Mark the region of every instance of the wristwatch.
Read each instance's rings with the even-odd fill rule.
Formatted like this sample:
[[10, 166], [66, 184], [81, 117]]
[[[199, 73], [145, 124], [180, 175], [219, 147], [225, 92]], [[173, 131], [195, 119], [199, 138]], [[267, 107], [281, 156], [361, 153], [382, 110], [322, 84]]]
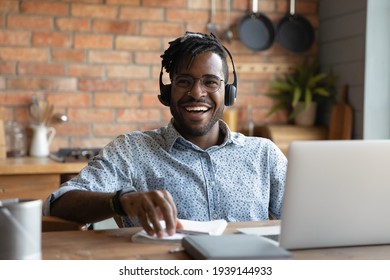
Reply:
[[110, 207], [116, 216], [127, 216], [127, 214], [123, 209], [120, 202], [120, 197], [125, 194], [128, 193], [135, 192], [135, 189], [133, 188], [124, 188], [122, 189], [117, 191], [110, 199]]

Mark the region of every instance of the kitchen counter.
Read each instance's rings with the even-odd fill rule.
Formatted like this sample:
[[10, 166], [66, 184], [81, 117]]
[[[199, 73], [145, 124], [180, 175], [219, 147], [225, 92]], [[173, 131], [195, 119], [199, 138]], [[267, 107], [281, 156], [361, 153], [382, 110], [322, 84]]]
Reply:
[[27, 199], [40, 199], [44, 201], [53, 191], [59, 187], [61, 183], [76, 175], [81, 169], [87, 165], [87, 161], [81, 162], [72, 162], [64, 163], [58, 162], [46, 157], [40, 158], [36, 157], [21, 157], [19, 158], [10, 158], [0, 159], [0, 199], [8, 199], [12, 198]]
[[[253, 135], [270, 139], [277, 145], [286, 156], [288, 155], [288, 147], [292, 141], [303, 140], [324, 140], [328, 139], [328, 132], [326, 127], [318, 126], [309, 126], [287, 125], [266, 125], [262, 126], [255, 126], [253, 131]], [[248, 129], [242, 131], [243, 134], [248, 135]]]
[[63, 163], [55, 161], [47, 157], [41, 157], [43, 158], [35, 157], [19, 157], [14, 158], [10, 158], [0, 159], [0, 175], [6, 175], [29, 174], [55, 174], [60, 173], [62, 174], [77, 173], [84, 167], [86, 166], [87, 162], [73, 162]]

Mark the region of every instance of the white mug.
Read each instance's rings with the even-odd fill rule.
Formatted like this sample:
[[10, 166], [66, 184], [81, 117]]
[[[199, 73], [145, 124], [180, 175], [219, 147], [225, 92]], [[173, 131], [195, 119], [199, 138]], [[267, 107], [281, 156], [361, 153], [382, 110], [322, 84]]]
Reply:
[[0, 200], [0, 259], [7, 260], [13, 260], [42, 259], [41, 241], [42, 221], [42, 200], [27, 200], [11, 199], [9, 200]]
[[30, 153], [31, 156], [36, 157], [45, 157], [49, 155], [49, 147], [56, 133], [56, 131], [54, 127], [47, 127], [43, 125], [32, 125], [31, 127], [33, 130], [33, 134], [31, 142]]

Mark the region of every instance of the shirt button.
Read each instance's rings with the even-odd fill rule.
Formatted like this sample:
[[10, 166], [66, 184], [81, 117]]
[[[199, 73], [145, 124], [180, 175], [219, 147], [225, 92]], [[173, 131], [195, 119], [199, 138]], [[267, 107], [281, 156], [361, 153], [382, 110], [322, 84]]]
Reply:
[[218, 214], [216, 213], [214, 213], [213, 217], [214, 219], [218, 219]]
[[210, 184], [211, 187], [214, 187], [215, 185], [215, 181], [211, 181]]

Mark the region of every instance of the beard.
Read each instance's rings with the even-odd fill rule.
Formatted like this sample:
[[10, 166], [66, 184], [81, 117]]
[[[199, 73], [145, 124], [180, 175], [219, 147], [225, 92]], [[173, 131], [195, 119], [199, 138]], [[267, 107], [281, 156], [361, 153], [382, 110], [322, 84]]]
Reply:
[[178, 131], [178, 132], [182, 134], [182, 136], [188, 135], [189, 136], [198, 137], [206, 135], [214, 126], [221, 118], [223, 113], [224, 108], [222, 107], [217, 110], [212, 116], [212, 117], [207, 124], [200, 126], [195, 125], [188, 123], [188, 121], [180, 114], [176, 104], [171, 104], [170, 109], [172, 115], [174, 120], [173, 124]]

